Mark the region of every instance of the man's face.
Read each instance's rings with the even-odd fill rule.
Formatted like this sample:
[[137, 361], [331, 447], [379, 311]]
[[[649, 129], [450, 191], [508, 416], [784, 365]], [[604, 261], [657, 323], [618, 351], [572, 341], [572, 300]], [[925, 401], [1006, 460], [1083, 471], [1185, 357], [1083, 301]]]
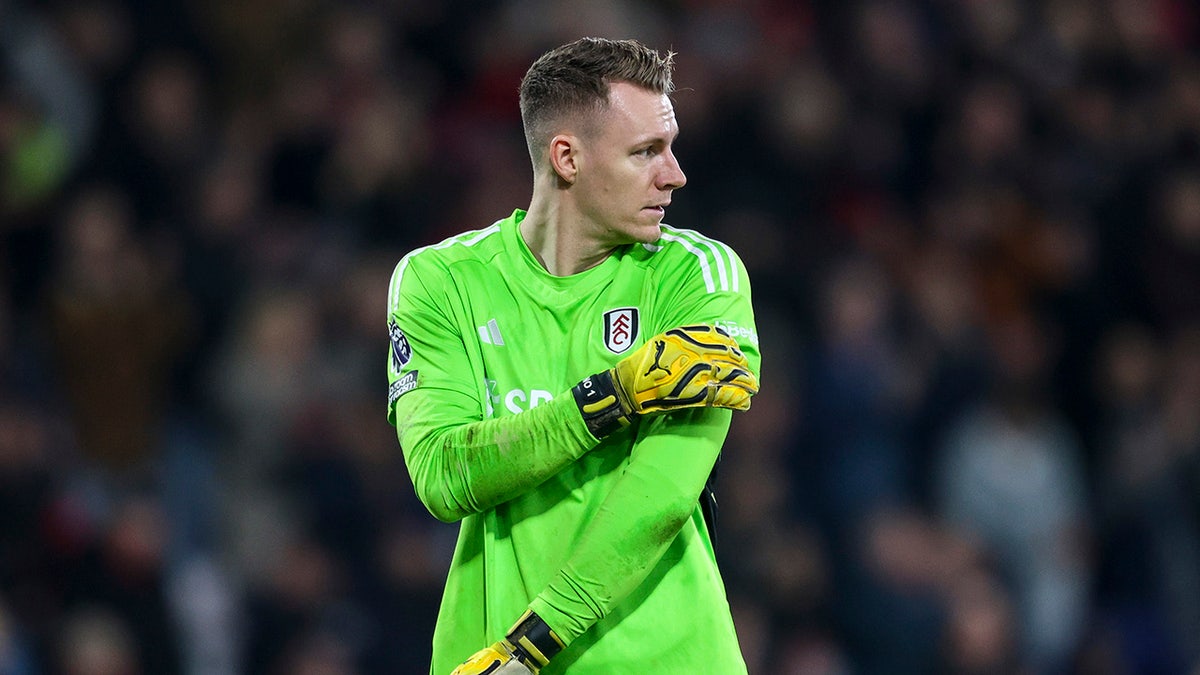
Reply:
[[590, 235], [607, 244], [615, 245], [635, 242], [650, 243], [658, 240], [665, 207], [670, 203], [672, 191], [683, 186], [687, 180], [670, 148], [679, 131], [669, 97], [626, 83], [613, 83], [610, 88], [610, 107], [600, 114], [595, 130], [584, 139], [579, 157], [579, 170], [573, 190]]

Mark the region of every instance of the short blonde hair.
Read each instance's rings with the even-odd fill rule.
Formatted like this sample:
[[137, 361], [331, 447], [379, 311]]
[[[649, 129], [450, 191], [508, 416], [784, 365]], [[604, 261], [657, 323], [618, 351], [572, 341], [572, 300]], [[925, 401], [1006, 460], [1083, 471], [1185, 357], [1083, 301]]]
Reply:
[[520, 85], [520, 107], [527, 145], [536, 166], [556, 127], [563, 119], [571, 116], [586, 117], [605, 109], [609, 102], [609, 86], [615, 82], [627, 82], [654, 92], [669, 95], [674, 91], [672, 79], [674, 54], [670, 51], [663, 55], [635, 40], [616, 40], [588, 37], [556, 48], [540, 56], [527, 71]]

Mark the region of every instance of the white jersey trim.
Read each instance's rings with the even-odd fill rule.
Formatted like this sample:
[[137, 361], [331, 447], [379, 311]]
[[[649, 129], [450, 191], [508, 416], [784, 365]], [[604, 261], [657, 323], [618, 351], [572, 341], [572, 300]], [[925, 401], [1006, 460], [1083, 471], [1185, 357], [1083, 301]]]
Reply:
[[[736, 255], [729, 246], [721, 242], [707, 237], [693, 230], [680, 229], [667, 226], [663, 226], [662, 240], [678, 243], [695, 256], [699, 262], [707, 293], [713, 293], [717, 290], [739, 292], [740, 284], [739, 268]], [[713, 272], [714, 267], [716, 271], [715, 278]]]
[[500, 232], [500, 220], [492, 225], [483, 229], [462, 233], [446, 239], [439, 243], [421, 247], [413, 250], [401, 258], [394, 270], [388, 292], [388, 308], [389, 314], [398, 301], [403, 275], [410, 260], [413, 256], [430, 249], [444, 249], [460, 243], [465, 246], [473, 246], [491, 235]]
[[660, 235], [662, 240], [670, 241], [679, 243], [688, 251], [697, 257], [705, 284], [708, 293], [714, 293], [716, 289], [713, 278], [708, 259], [704, 252], [693, 246], [690, 241], [681, 237], [664, 232]]

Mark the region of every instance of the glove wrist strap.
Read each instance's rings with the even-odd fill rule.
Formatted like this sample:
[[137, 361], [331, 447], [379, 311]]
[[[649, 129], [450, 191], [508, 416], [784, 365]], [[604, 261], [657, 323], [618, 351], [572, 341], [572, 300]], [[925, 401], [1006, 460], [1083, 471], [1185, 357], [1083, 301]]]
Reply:
[[630, 420], [625, 408], [622, 404], [611, 370], [598, 373], [582, 380], [571, 390], [583, 418], [593, 436], [601, 439], [629, 424]]
[[527, 610], [509, 632], [506, 638], [513, 646], [528, 655], [531, 660], [538, 664], [538, 668], [545, 667], [549, 661], [562, 651], [565, 645], [559, 636], [535, 613], [531, 610]]

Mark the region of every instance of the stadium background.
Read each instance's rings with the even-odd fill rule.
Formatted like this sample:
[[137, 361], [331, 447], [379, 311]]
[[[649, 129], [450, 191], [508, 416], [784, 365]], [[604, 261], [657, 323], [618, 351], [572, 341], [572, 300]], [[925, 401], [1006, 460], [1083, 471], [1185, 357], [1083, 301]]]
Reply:
[[384, 408], [384, 293], [392, 266], [407, 249], [494, 221], [528, 202], [529, 173], [515, 100], [521, 73], [543, 49], [582, 35], [634, 37], [677, 53], [678, 154], [691, 184], [677, 195], [667, 221], [724, 239], [740, 252], [751, 274], [765, 365], [763, 393], [733, 427], [720, 470], [720, 556], [751, 673], [1200, 673], [1200, 10], [1184, 0], [877, 0], [842, 2], [764, 0], [335, 2], [328, 0], [157, 3], [128, 0], [0, 0], [0, 674], [421, 673], [454, 528], [434, 521], [414, 499]]

